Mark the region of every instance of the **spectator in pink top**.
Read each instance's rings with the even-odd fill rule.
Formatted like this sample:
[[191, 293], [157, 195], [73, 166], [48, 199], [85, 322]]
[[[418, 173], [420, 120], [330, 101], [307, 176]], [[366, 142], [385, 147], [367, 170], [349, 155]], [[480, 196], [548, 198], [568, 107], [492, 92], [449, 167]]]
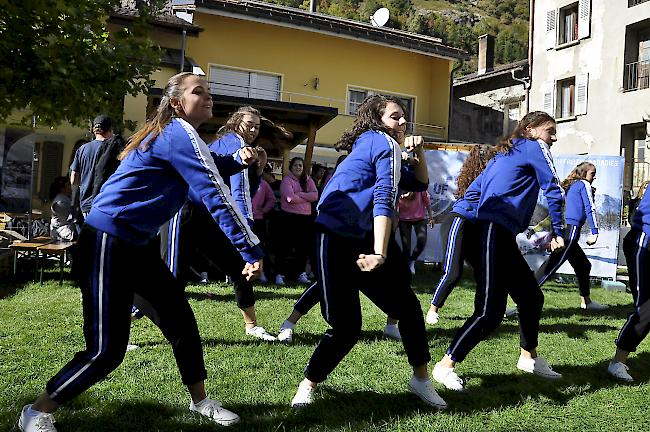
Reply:
[[[399, 229], [403, 250], [409, 261], [410, 272], [415, 275], [415, 262], [425, 247], [427, 240], [427, 227], [433, 227], [433, 218], [429, 195], [426, 190], [421, 192], [408, 192], [401, 195], [398, 206], [399, 218]], [[414, 229], [416, 234], [416, 245], [411, 253], [411, 245], [412, 229]]]
[[[266, 253], [264, 260], [264, 272], [260, 277], [260, 282], [265, 283], [268, 281], [266, 274], [272, 274], [272, 264], [269, 252], [270, 247], [269, 222], [267, 219], [267, 214], [272, 211], [276, 203], [276, 199], [273, 190], [266, 180], [262, 178], [258, 189], [252, 200], [252, 206], [254, 221], [253, 230], [260, 240], [260, 244]], [[266, 166], [263, 170], [267, 170]]]
[[282, 242], [278, 246], [279, 250], [277, 266], [276, 284], [285, 285], [285, 276], [298, 276], [297, 280], [301, 283], [311, 283], [305, 271], [307, 256], [312, 254], [309, 247], [312, 243], [309, 237], [312, 221], [311, 216], [312, 212], [311, 203], [318, 199], [318, 193], [315, 183], [305, 172], [303, 159], [295, 156], [289, 163], [289, 171], [283, 179], [280, 187], [281, 195], [281, 210], [279, 218], [282, 222], [284, 236]]

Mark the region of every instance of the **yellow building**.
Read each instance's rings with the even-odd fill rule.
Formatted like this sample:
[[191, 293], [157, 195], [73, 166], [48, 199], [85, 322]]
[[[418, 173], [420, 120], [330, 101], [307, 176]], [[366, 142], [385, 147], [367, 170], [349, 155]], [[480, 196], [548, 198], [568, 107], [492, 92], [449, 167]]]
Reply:
[[[142, 124], [148, 111], [155, 107], [167, 78], [179, 71], [182, 62], [185, 70], [205, 73], [215, 100], [215, 117], [204, 133], [214, 132], [237, 106], [252, 105], [260, 109], [265, 116], [284, 125], [294, 133], [294, 152], [307, 152], [305, 159], [316, 161], [332, 165], [338, 155], [331, 147], [350, 124], [356, 108], [365, 97], [374, 93], [400, 96], [407, 108], [411, 131], [437, 141], [447, 141], [450, 77], [454, 59], [466, 58], [465, 52], [443, 44], [439, 39], [297, 9], [254, 1], [218, 0], [186, 0], [177, 14], [191, 20], [191, 24], [173, 16], [159, 19], [153, 37], [166, 51], [162, 67], [153, 77], [156, 83], [150, 94], [124, 98], [124, 119]], [[55, 130], [36, 130], [34, 137], [42, 157], [37, 171], [35, 191], [43, 198], [43, 189], [52, 176], [66, 174], [77, 143], [90, 139], [89, 132], [64, 126]], [[111, 25], [127, 25], [134, 15], [127, 9], [118, 9], [110, 18]], [[290, 149], [278, 149], [272, 157], [286, 161]], [[51, 158], [50, 142], [57, 142], [57, 158]], [[5, 134], [15, 134], [14, 130], [4, 129]]]

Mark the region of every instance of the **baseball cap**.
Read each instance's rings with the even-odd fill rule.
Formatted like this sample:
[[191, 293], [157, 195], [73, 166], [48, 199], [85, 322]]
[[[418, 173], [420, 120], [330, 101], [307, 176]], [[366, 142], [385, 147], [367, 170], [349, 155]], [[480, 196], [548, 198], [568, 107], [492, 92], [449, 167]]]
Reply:
[[103, 131], [107, 131], [113, 127], [113, 122], [112, 118], [106, 115], [98, 115], [93, 121], [93, 128], [97, 128]]

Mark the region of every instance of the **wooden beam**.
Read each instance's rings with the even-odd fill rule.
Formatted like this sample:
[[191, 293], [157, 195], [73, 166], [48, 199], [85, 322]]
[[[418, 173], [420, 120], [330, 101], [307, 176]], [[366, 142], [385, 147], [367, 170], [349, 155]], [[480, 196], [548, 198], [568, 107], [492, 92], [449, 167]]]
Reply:
[[313, 154], [314, 147], [315, 143], [315, 138], [317, 130], [318, 129], [316, 123], [312, 121], [309, 126], [308, 138], [305, 151], [304, 160], [304, 169], [307, 175], [311, 175], [311, 165]]

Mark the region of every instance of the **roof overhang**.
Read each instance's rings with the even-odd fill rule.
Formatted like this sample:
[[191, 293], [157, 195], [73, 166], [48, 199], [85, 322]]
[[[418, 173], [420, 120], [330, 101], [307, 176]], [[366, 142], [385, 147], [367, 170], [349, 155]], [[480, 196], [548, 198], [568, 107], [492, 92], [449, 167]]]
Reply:
[[[338, 108], [288, 102], [239, 97], [213, 94], [213, 117], [201, 126], [202, 130], [208, 133], [216, 132], [237, 109], [243, 106], [251, 106], [261, 111], [262, 115], [277, 124], [281, 125], [293, 134], [293, 139], [286, 143], [289, 149], [303, 143], [308, 137], [310, 133], [313, 133], [338, 116]], [[149, 95], [154, 96], [162, 96], [162, 88], [151, 88]], [[279, 155], [283, 149], [278, 148]]]
[[392, 48], [448, 60], [465, 60], [470, 57], [465, 51], [443, 44], [440, 39], [385, 27], [373, 27], [372, 25], [319, 13], [305, 11], [300, 9], [249, 0], [195, 0], [197, 12], [239, 19], [323, 34]]
[[513, 74], [520, 79], [525, 79], [529, 77], [529, 68], [527, 60], [502, 66], [494, 70], [481, 75], [473, 74], [462, 77], [454, 81], [453, 86], [454, 97], [459, 98], [494, 90], [523, 84], [521, 81], [514, 79]]

